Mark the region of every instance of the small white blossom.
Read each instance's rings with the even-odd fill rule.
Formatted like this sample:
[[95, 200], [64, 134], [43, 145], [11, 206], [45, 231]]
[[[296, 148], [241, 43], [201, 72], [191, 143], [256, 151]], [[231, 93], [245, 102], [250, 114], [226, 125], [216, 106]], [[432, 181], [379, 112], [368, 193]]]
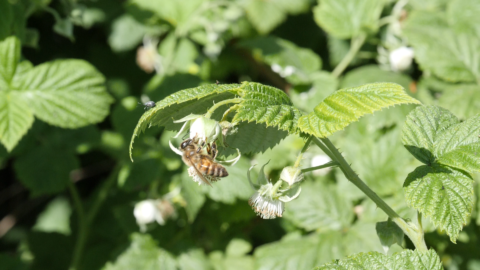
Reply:
[[283, 190], [278, 189], [283, 181], [279, 181], [274, 185], [265, 178], [264, 169], [266, 164], [262, 166], [261, 171], [257, 180], [257, 183], [253, 183], [250, 176], [250, 170], [254, 167], [252, 166], [247, 173], [248, 179], [251, 186], [255, 191], [255, 192], [250, 198], [248, 202], [257, 215], [264, 219], [273, 219], [277, 217], [282, 217], [285, 207], [285, 203], [290, 201], [298, 197], [302, 189], [298, 185], [294, 188]]
[[289, 166], [290, 167], [285, 167], [282, 171], [280, 175], [280, 179], [288, 183], [289, 185], [290, 186], [294, 184], [303, 180], [303, 174], [301, 173], [301, 169]]
[[285, 207], [283, 202], [277, 199], [273, 199], [272, 194], [273, 188], [274, 186], [270, 183], [261, 186], [261, 188], [250, 197], [249, 201], [249, 205], [253, 208], [257, 215], [264, 219], [273, 219], [277, 217], [282, 217]]
[[[331, 161], [331, 159], [326, 155], [322, 154], [320, 155], [316, 155], [312, 158], [311, 163], [311, 167], [315, 167], [323, 165]], [[331, 170], [332, 168], [330, 167], [326, 167], [328, 168], [325, 168], [313, 171], [312, 174], [316, 175], [321, 176], [328, 174]]]
[[407, 69], [411, 66], [414, 55], [414, 51], [412, 48], [406, 47], [400, 47], [390, 52], [389, 57], [390, 65], [392, 70], [395, 71], [402, 71]]
[[155, 221], [160, 225], [164, 225], [167, 218], [175, 214], [175, 210], [169, 200], [157, 199], [159, 200], [144, 200], [137, 203], [134, 208], [134, 214], [136, 221], [139, 226], [141, 231], [144, 232], [146, 231], [146, 225]]
[[157, 46], [157, 42], [152, 39], [148, 37], [144, 37], [143, 46], [139, 47], [137, 51], [136, 61], [138, 66], [147, 73], [151, 73], [154, 69], [158, 73], [163, 73], [163, 66], [162, 62], [163, 60], [162, 56], [158, 53]]
[[278, 64], [275, 63], [271, 65], [272, 72], [273, 71], [277, 73], [282, 77], [284, 78], [289, 76], [295, 73], [296, 69], [294, 66], [291, 66], [289, 65], [284, 68]]

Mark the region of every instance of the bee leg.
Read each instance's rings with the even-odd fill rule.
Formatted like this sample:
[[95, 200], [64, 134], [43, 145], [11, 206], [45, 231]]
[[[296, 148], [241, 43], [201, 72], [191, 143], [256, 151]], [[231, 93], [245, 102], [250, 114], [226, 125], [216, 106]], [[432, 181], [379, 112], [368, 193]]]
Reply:
[[215, 159], [218, 153], [217, 148], [217, 146], [215, 142], [213, 142], [211, 146], [211, 155], [213, 159]]
[[200, 152], [205, 145], [205, 142], [201, 142], [203, 143], [198, 147], [197, 152], [197, 153], [201, 153]]

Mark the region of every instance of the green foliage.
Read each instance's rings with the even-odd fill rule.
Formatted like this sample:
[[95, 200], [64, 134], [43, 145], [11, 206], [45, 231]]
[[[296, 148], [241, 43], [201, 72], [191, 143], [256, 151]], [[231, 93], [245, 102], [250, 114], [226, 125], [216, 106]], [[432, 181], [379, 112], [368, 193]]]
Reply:
[[402, 140], [407, 150], [419, 160], [427, 165], [419, 167], [407, 177], [404, 187], [408, 203], [431, 218], [435, 225], [445, 230], [454, 243], [459, 233], [471, 212], [473, 207], [473, 182], [471, 177], [467, 172], [479, 171], [479, 158], [477, 154], [480, 150], [480, 126], [478, 116], [470, 118], [460, 123], [458, 119], [448, 111], [439, 107], [429, 106], [423, 106], [416, 109], [408, 116], [404, 127]]
[[397, 104], [420, 103], [418, 101], [405, 94], [402, 87], [396, 84], [388, 83], [376, 83], [354, 88], [341, 89], [328, 97], [315, 107], [314, 112], [304, 116], [299, 119], [298, 126], [302, 132], [319, 137], [326, 137], [356, 121], [362, 116]]
[[417, 251], [407, 250], [390, 256], [386, 256], [380, 253], [374, 252], [356, 254], [345, 259], [327, 264], [321, 267], [314, 268], [320, 270], [335, 269], [339, 270], [358, 269], [413, 269], [426, 270], [443, 269], [439, 257], [432, 249], [425, 253]]
[[171, 270], [176, 269], [177, 262], [168, 252], [158, 247], [155, 241], [148, 235], [135, 234], [131, 235], [132, 241], [128, 249], [124, 251], [114, 263], [107, 263], [103, 269], [106, 270], [139, 269], [144, 269], [148, 270], [152, 269], [162, 269]]
[[[447, 14], [441, 12], [415, 11], [410, 15], [405, 28], [405, 34], [415, 49], [415, 57], [423, 69], [431, 72], [438, 77], [451, 82], [466, 82], [479, 81], [480, 75], [480, 71], [479, 67], [476, 63], [480, 60], [477, 49], [480, 45], [480, 34], [475, 23], [475, 10], [478, 10], [478, 3], [475, 1], [460, 0], [462, 1], [450, 1]], [[467, 15], [462, 11], [469, 10]], [[441, 40], [444, 42], [435, 42]]]
[[99, 122], [107, 116], [112, 99], [105, 91], [103, 84], [104, 80], [103, 76], [88, 63], [80, 60], [60, 60], [39, 65], [35, 68], [27, 61], [20, 62], [20, 41], [14, 37], [10, 37], [0, 43], [1, 62], [0, 67], [0, 86], [2, 90], [0, 102], [0, 140], [10, 152], [33, 123], [33, 115], [50, 124], [66, 128], [76, 128]]
[[375, 33], [378, 29], [378, 21], [384, 4], [384, 0], [369, 0], [365, 1], [359, 0], [343, 0], [339, 1], [331, 0], [319, 0], [318, 5], [314, 10], [315, 21], [326, 31], [333, 36], [342, 39], [352, 38], [362, 33]]

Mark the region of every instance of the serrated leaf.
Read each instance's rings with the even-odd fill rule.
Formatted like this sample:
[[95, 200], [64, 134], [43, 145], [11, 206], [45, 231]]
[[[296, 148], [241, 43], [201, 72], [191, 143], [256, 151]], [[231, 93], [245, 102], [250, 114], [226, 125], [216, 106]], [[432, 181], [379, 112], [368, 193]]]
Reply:
[[450, 240], [455, 243], [459, 233], [466, 222], [473, 208], [473, 182], [470, 175], [462, 171], [444, 166], [435, 164], [431, 166], [422, 165], [409, 174], [404, 184], [404, 190], [408, 205], [413, 207], [431, 219], [435, 225], [445, 231], [450, 236]]
[[65, 128], [76, 128], [99, 122], [105, 118], [109, 112], [109, 107], [113, 100], [107, 92], [104, 86], [104, 77], [92, 65], [85, 61], [81, 60], [58, 60], [51, 62], [45, 63], [27, 71], [21, 76], [16, 76], [12, 84], [12, 88], [18, 90], [36, 116], [47, 123]]
[[290, 220], [296, 225], [307, 230], [315, 230], [319, 231], [338, 230], [349, 226], [353, 219], [353, 214], [351, 202], [344, 196], [338, 192], [331, 186], [323, 184], [320, 182], [307, 182], [302, 185], [302, 191], [301, 196], [287, 204], [284, 218]]
[[399, 253], [396, 253], [391, 256], [387, 256], [377, 252], [373, 252], [356, 254], [347, 258], [327, 264], [323, 266], [315, 268], [317, 270], [328, 270], [332, 269], [341, 270], [394, 270], [398, 269], [413, 270], [439, 270], [443, 269], [439, 256], [438, 256], [433, 249], [423, 253], [416, 250], [406, 250]]
[[400, 85], [389, 83], [374, 83], [359, 87], [342, 89], [335, 92], [315, 107], [314, 112], [301, 117], [298, 122], [298, 127], [302, 132], [319, 137], [326, 137], [339, 130], [343, 129], [351, 123], [357, 121], [360, 117], [397, 104], [419, 104], [420, 102], [409, 96], [405, 93]]
[[10, 153], [27, 131], [32, 125], [34, 121], [33, 115], [29, 108], [28, 104], [18, 95], [12, 92], [8, 92], [0, 91], [0, 141]]
[[434, 150], [434, 144], [437, 138], [438, 134], [460, 121], [451, 113], [447, 110], [436, 106], [419, 106], [407, 116], [402, 132], [402, 142], [411, 154], [420, 161], [426, 164], [430, 164], [434, 162], [435, 158], [433, 154]]
[[[253, 149], [257, 151], [264, 151], [269, 147], [275, 145], [279, 140], [271, 142], [269, 138], [264, 137], [269, 130], [277, 133], [286, 136], [287, 132], [281, 132], [284, 130], [291, 132], [296, 132], [296, 122], [300, 112], [295, 108], [291, 106], [291, 103], [287, 95], [278, 89], [256, 83], [244, 82], [243, 84], [217, 85], [216, 84], [204, 85], [196, 88], [186, 89], [170, 95], [157, 103], [155, 107], [144, 113], [137, 125], [132, 136], [130, 147], [130, 156], [132, 151], [134, 139], [148, 127], [157, 125], [164, 126], [169, 130], [179, 130], [182, 123], [173, 123], [173, 119], [177, 120], [189, 114], [206, 114], [207, 108], [218, 102], [228, 99], [232, 99], [235, 95], [239, 96], [243, 100], [238, 104], [238, 108], [232, 121], [239, 124], [241, 129], [247, 129], [241, 125], [248, 125], [249, 141], [256, 142], [260, 142], [259, 150]], [[227, 140], [229, 147], [233, 148], [251, 147], [246, 144], [241, 145], [235, 143], [237, 136], [227, 136]], [[268, 126], [256, 124], [257, 123], [264, 123]], [[216, 114], [221, 118], [222, 113]], [[215, 113], [222, 111], [219, 108]], [[226, 109], [225, 105], [222, 108]], [[239, 149], [242, 151], [246, 149]]]
[[319, 4], [314, 9], [314, 17], [316, 22], [328, 33], [340, 39], [347, 39], [358, 35], [363, 32], [377, 33], [379, 25], [378, 21], [384, 5], [384, 1], [380, 0], [318, 0]]
[[110, 262], [105, 265], [104, 270], [129, 270], [133, 269], [154, 270], [160, 269], [171, 270], [176, 270], [177, 263], [173, 256], [163, 249], [159, 248], [156, 243], [151, 237], [150, 235], [145, 235], [134, 233], [131, 237], [132, 241], [129, 248], [122, 253], [116, 260], [114, 264]]
[[[429, 71], [441, 78], [447, 81], [454, 82], [465, 82], [478, 81], [480, 77], [480, 71], [478, 63], [480, 60], [480, 55], [477, 50], [480, 46], [480, 37], [466, 33], [462, 33], [454, 29], [447, 23], [445, 14], [440, 12], [414, 11], [410, 14], [405, 26], [404, 32], [410, 43], [415, 48], [415, 58], [418, 62], [423, 70]], [[462, 10], [466, 10], [469, 8], [462, 5]], [[444, 42], [437, 42], [441, 40]]]
[[428, 165], [435, 162], [454, 167], [468, 171], [480, 171], [480, 115], [472, 117], [461, 123], [456, 117], [447, 110], [434, 106], [423, 106], [416, 109], [410, 113], [407, 117], [403, 131], [402, 141], [406, 148], [420, 161]]
[[16, 173], [20, 181], [35, 194], [49, 194], [62, 191], [70, 182], [70, 172], [78, 167], [78, 159], [71, 153], [67, 153], [60, 150], [41, 146], [43, 147], [37, 147], [16, 159], [13, 165]]
[[439, 134], [435, 142], [434, 155], [438, 157], [437, 162], [446, 165], [468, 171], [475, 171], [480, 172], [480, 114], [476, 115], [477, 116], [472, 117], [461, 123], [453, 125], [443, 132]]

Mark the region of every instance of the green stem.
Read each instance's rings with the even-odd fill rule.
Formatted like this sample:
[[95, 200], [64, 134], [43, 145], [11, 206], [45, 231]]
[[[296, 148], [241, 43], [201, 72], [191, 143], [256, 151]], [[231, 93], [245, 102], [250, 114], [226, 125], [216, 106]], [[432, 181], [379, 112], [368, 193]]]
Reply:
[[298, 168], [303, 157], [303, 155], [307, 150], [313, 139], [313, 136], [310, 136], [305, 143], [299, 155], [298, 156], [296, 161], [294, 165], [294, 168]]
[[332, 72], [332, 76], [339, 77], [348, 66], [364, 43], [366, 39], [366, 34], [362, 33], [357, 36], [352, 38], [351, 43], [350, 49], [349, 50], [345, 56]]
[[71, 265], [70, 270], [76, 270], [79, 268], [80, 260], [82, 255], [86, 240], [87, 234], [87, 230], [88, 226], [85, 218], [85, 214], [84, 209], [82, 205], [80, 197], [76, 188], [73, 182], [70, 182], [68, 187], [72, 197], [73, 203], [77, 213], [78, 223], [78, 231], [79, 229], [77, 240], [75, 244], [72, 262]]
[[117, 175], [120, 169], [120, 165], [117, 165], [112, 171], [112, 173], [108, 176], [107, 180], [103, 183], [103, 185], [100, 189], [96, 198], [91, 207], [87, 216], [87, 224], [92, 224], [93, 221], [101, 206], [107, 197], [112, 185], [114, 184], [116, 179], [117, 179]]
[[230, 99], [224, 100], [215, 104], [209, 109], [205, 115], [206, 118], [210, 118], [215, 110], [222, 106], [226, 104], [235, 103], [239, 103], [243, 101], [243, 99], [241, 98], [232, 98], [234, 99]]
[[402, 218], [387, 204], [372, 190], [365, 184], [353, 170], [349, 165], [341, 154], [335, 147], [328, 138], [321, 138], [320, 140], [323, 142], [324, 146], [328, 148], [333, 156], [332, 160], [336, 161], [348, 180], [356, 186], [363, 192], [381, 209], [398, 225], [411, 240], [415, 246], [417, 250], [422, 252], [429, 251], [424, 241], [423, 231], [418, 228], [414, 223], [406, 221]]
[[335, 161], [331, 161], [327, 163], [319, 166], [312, 167], [301, 169], [301, 172], [304, 173], [317, 170], [331, 167], [338, 166], [338, 163]]
[[314, 142], [326, 155], [330, 157], [330, 159], [335, 160], [333, 155], [331, 151], [326, 147], [320, 139], [316, 138], [314, 138]]

